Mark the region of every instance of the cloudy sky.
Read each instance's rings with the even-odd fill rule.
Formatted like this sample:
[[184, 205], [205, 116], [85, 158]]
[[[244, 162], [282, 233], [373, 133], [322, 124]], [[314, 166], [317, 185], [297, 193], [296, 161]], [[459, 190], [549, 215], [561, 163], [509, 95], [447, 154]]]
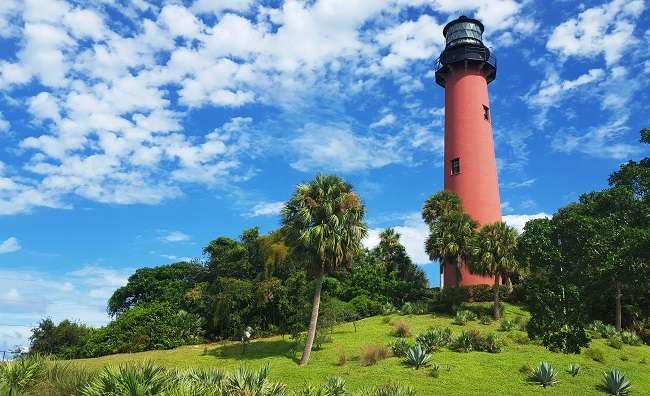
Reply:
[[371, 246], [382, 227], [393, 226], [401, 233], [410, 255], [432, 275], [438, 270], [423, 253], [426, 230], [417, 214], [426, 197], [442, 188], [443, 89], [434, 83], [432, 68], [443, 47], [442, 26], [462, 13], [479, 18], [486, 24], [486, 42], [498, 57], [498, 76], [490, 88], [503, 213], [509, 222], [521, 227], [527, 219], [542, 216], [577, 198], [579, 193], [604, 187], [608, 174], [622, 162], [646, 154], [638, 143], [638, 129], [649, 125], [650, 25], [643, 0], [584, 1], [552, 0], [331, 0], [293, 1], [219, 0], [171, 1], [129, 0], [1, 0], [0, 5], [0, 348], [23, 343], [30, 327], [43, 317], [80, 319], [96, 326], [106, 321], [105, 300], [137, 267], [158, 265], [200, 256], [202, 246], [218, 235], [237, 237], [243, 228], [259, 225], [265, 232], [278, 226], [278, 211], [296, 184], [322, 172], [335, 172], [352, 182], [367, 204]]

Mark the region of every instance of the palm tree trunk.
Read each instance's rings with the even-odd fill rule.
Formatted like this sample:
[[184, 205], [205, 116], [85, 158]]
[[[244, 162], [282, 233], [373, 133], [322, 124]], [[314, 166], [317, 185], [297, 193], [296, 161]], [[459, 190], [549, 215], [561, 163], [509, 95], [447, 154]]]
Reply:
[[316, 332], [317, 323], [319, 312], [319, 308], [321, 295], [323, 275], [322, 271], [316, 276], [316, 288], [314, 294], [313, 304], [308, 331], [305, 347], [301, 358], [300, 365], [303, 366], [308, 363], [314, 340]]
[[622, 316], [621, 297], [622, 299], [621, 283], [622, 282], [618, 281], [616, 283], [616, 329], [619, 333], [622, 329]]
[[500, 316], [499, 295], [499, 275], [495, 273], [494, 280], [494, 317], [496, 321], [500, 320]]

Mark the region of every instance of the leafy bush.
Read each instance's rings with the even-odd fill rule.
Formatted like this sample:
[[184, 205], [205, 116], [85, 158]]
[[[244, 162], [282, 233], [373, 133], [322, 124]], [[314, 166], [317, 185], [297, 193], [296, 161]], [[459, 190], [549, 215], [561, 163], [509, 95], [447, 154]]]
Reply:
[[420, 334], [416, 338], [416, 343], [420, 345], [424, 348], [426, 352], [430, 353], [438, 350], [449, 345], [452, 339], [452, 334], [451, 329], [447, 328], [444, 329], [432, 328]]
[[439, 378], [440, 364], [436, 363], [433, 363], [432, 365], [431, 372], [431, 376], [434, 378]]
[[616, 329], [613, 325], [605, 324], [601, 321], [598, 320], [593, 322], [588, 325], [588, 329], [592, 335], [595, 334], [603, 338], [609, 338], [617, 334]]
[[431, 355], [426, 352], [420, 345], [416, 344], [408, 351], [405, 357], [405, 363], [410, 366], [414, 367], [416, 369], [420, 368], [427, 365], [431, 358]]
[[530, 380], [532, 383], [540, 385], [545, 388], [557, 384], [557, 373], [553, 367], [547, 362], [542, 362], [539, 366], [534, 369], [530, 377]]
[[601, 385], [602, 389], [610, 395], [617, 396], [624, 396], [629, 394], [632, 387], [630, 382], [622, 372], [617, 369], [613, 369], [608, 372], [604, 373], [603, 382]]
[[480, 323], [484, 325], [490, 325], [493, 321], [493, 320], [490, 316], [486, 315], [484, 315], [480, 317]]
[[568, 373], [572, 375], [574, 377], [578, 375], [581, 370], [581, 366], [575, 363], [571, 363], [568, 367]]
[[345, 352], [341, 347], [337, 352], [337, 366], [344, 366], [347, 362], [347, 357]]
[[393, 326], [394, 328], [393, 335], [397, 337], [406, 337], [410, 336], [411, 332], [410, 329], [410, 325], [404, 321], [399, 320], [394, 322]]
[[412, 346], [410, 342], [405, 339], [398, 339], [390, 344], [390, 348], [394, 356], [401, 357], [405, 356], [408, 351]]
[[522, 345], [526, 345], [530, 344], [531, 340], [529, 338], [527, 334], [516, 333], [512, 333], [507, 336], [510, 338], [517, 344]]
[[387, 358], [390, 354], [389, 350], [383, 346], [371, 343], [365, 346], [361, 349], [360, 358], [362, 366], [370, 366], [375, 364], [381, 360]]
[[526, 375], [530, 375], [532, 372], [532, 368], [527, 364], [523, 364], [525, 365], [519, 366], [521, 367], [517, 370], [521, 373]]
[[62, 359], [70, 359], [82, 357], [82, 348], [87, 338], [92, 331], [88, 326], [67, 320], [63, 320], [59, 324], [55, 324], [50, 318], [41, 320], [37, 327], [31, 330], [32, 334], [30, 337], [30, 353], [46, 355], [53, 355]]
[[518, 327], [518, 325], [516, 321], [507, 319], [502, 319], [500, 322], [500, 326], [499, 330], [501, 331], [505, 331], [506, 332], [511, 331]]
[[592, 359], [592, 360], [603, 363], [605, 360], [605, 354], [602, 350], [597, 348], [591, 347], [586, 350], [586, 355]]
[[350, 300], [349, 302], [354, 308], [356, 310], [360, 317], [368, 317], [381, 314], [384, 312], [384, 308], [383, 304], [379, 302], [372, 299], [366, 295], [359, 295]]
[[427, 308], [426, 304], [422, 303], [418, 303], [406, 302], [401, 308], [401, 313], [405, 315], [418, 314], [423, 314], [427, 312]]
[[460, 310], [456, 312], [456, 313], [454, 321], [454, 324], [460, 325], [464, 325], [468, 322], [471, 321], [476, 320], [477, 317], [475, 313], [469, 310]]
[[615, 336], [613, 336], [608, 339], [608, 345], [613, 348], [618, 349], [622, 349], [624, 344], [620, 337], [617, 335]]
[[323, 387], [323, 394], [329, 396], [343, 396], [347, 395], [347, 391], [345, 381], [340, 377], [330, 377], [327, 381]]
[[622, 331], [620, 334], [620, 338], [623, 343], [634, 346], [643, 344], [641, 339], [635, 332], [629, 331]]
[[160, 394], [173, 384], [175, 378], [164, 369], [149, 362], [141, 364], [124, 364], [117, 367], [106, 367], [98, 376], [95, 380], [91, 382], [84, 388], [82, 392], [84, 396], [98, 396], [111, 395], [134, 394], [149, 396]]

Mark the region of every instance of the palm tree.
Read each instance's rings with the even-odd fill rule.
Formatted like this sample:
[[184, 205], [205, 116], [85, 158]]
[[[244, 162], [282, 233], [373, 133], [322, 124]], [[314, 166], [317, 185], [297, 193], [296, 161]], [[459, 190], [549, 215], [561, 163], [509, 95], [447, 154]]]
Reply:
[[456, 269], [457, 277], [460, 278], [460, 268], [463, 262], [467, 262], [471, 251], [472, 242], [474, 238], [478, 223], [467, 214], [459, 211], [451, 211], [447, 213], [440, 215], [430, 227], [430, 234], [425, 244], [425, 249], [431, 260], [438, 260], [442, 263], [453, 263]]
[[319, 175], [310, 183], [298, 185], [294, 193], [282, 211], [282, 221], [287, 243], [292, 247], [294, 253], [305, 260], [309, 271], [315, 275], [316, 286], [306, 342], [300, 365], [307, 365], [315, 336], [319, 310], [322, 282], [324, 275], [335, 271], [341, 267], [350, 265], [354, 257], [362, 251], [362, 240], [367, 234], [367, 227], [364, 222], [365, 208], [359, 196], [353, 192], [350, 184], [333, 175]]
[[507, 276], [518, 271], [519, 265], [516, 256], [518, 234], [516, 230], [503, 222], [498, 222], [486, 225], [477, 233], [474, 243], [470, 265], [472, 272], [479, 273], [485, 275], [490, 275], [494, 277], [494, 316], [495, 320], [500, 320], [499, 294], [499, 279]]
[[463, 211], [461, 199], [455, 193], [448, 191], [441, 191], [434, 194], [426, 200], [422, 210], [422, 215], [423, 219], [430, 227], [442, 216], [451, 212], [461, 212]]

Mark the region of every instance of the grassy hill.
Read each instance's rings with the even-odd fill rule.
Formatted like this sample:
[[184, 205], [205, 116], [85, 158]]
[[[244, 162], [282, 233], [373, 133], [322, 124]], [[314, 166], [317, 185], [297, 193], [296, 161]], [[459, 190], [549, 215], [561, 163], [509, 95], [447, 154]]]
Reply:
[[[181, 347], [174, 350], [115, 355], [92, 359], [77, 360], [78, 364], [88, 368], [99, 368], [108, 364], [149, 360], [167, 367], [214, 367], [233, 369], [243, 365], [254, 368], [270, 364], [272, 379], [287, 384], [290, 389], [297, 389], [306, 383], [321, 384], [330, 376], [340, 376], [346, 381], [350, 390], [389, 383], [410, 385], [421, 395], [445, 394], [464, 395], [502, 394], [515, 395], [545, 394], [562, 395], [604, 395], [598, 388], [604, 371], [615, 367], [622, 370], [632, 382], [634, 395], [650, 394], [650, 346], [624, 346], [620, 349], [614, 349], [601, 339], [593, 340], [590, 348], [603, 350], [605, 358], [603, 362], [596, 362], [586, 354], [570, 355], [549, 352], [544, 347], [526, 342], [526, 333], [516, 330], [505, 332], [498, 331], [498, 322], [486, 326], [474, 320], [463, 326], [455, 325], [450, 317], [427, 314], [423, 315], [398, 315], [372, 317], [356, 322], [356, 329], [350, 322], [334, 328], [332, 342], [324, 344], [323, 349], [314, 351], [308, 367], [299, 367], [292, 353], [293, 344], [288, 338], [276, 337], [254, 340], [244, 355], [239, 343], [211, 344]], [[431, 368], [417, 370], [405, 366], [400, 358], [390, 357], [371, 366], [363, 366], [359, 358], [361, 349], [369, 343], [385, 345], [398, 339], [392, 335], [393, 327], [391, 323], [396, 320], [403, 320], [411, 326], [411, 342], [421, 332], [432, 326], [451, 328], [455, 335], [466, 329], [475, 329], [483, 333], [494, 331], [504, 338], [507, 344], [501, 353], [472, 352], [466, 353], [444, 350], [434, 353], [432, 361], [441, 365], [438, 379], [431, 376]], [[543, 388], [527, 383], [527, 376], [519, 371], [523, 365], [534, 367], [542, 361], [549, 361], [559, 372], [559, 384], [552, 388]], [[505, 318], [528, 315], [517, 307], [506, 305]], [[582, 371], [574, 378], [565, 371], [570, 363], [582, 365]], [[342, 351], [346, 354], [348, 361], [344, 366], [337, 365], [337, 357]]]

